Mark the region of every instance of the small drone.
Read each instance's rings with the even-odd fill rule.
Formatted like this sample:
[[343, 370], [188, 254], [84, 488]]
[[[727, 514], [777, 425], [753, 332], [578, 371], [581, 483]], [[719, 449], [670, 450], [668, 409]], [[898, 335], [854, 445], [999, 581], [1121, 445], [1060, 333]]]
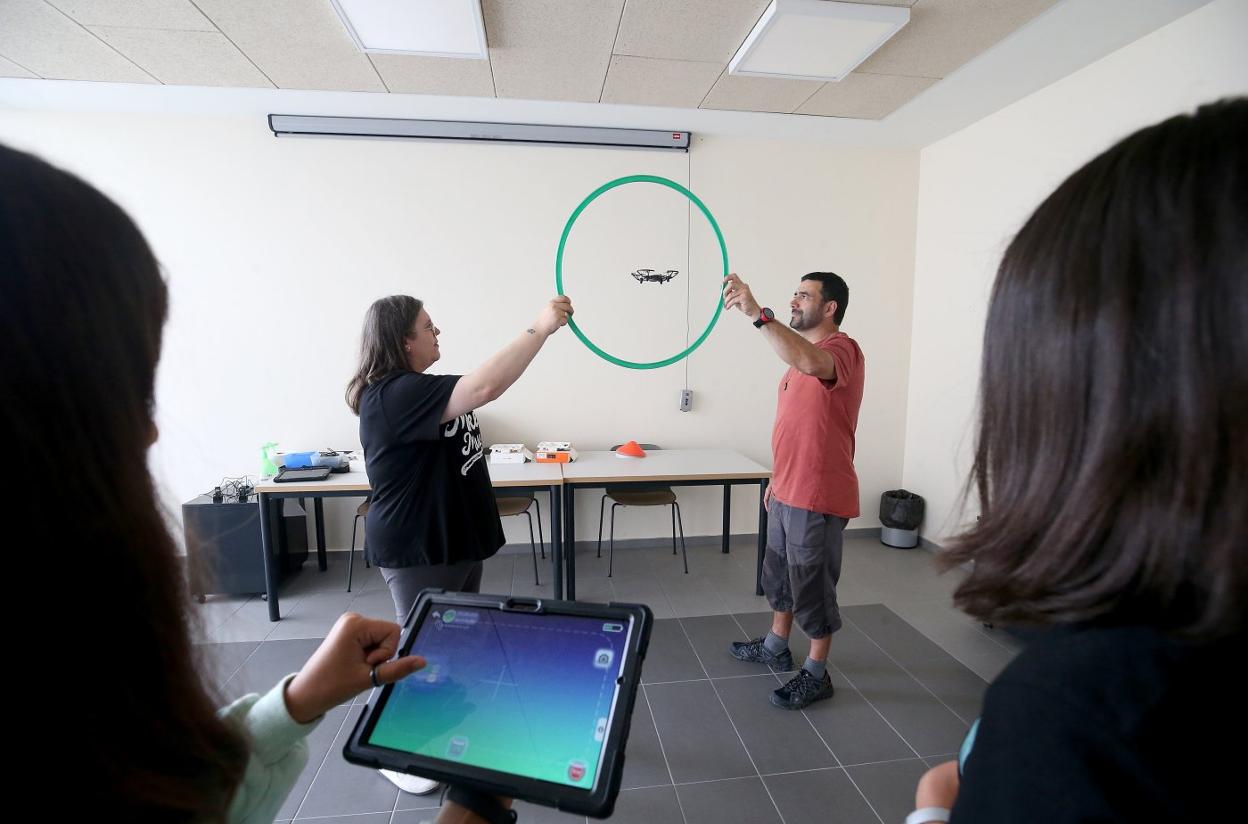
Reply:
[[658, 274], [652, 269], [639, 269], [630, 274], [641, 284], [649, 282], [663, 284], [671, 280], [680, 273], [678, 270], [666, 270], [666, 274]]

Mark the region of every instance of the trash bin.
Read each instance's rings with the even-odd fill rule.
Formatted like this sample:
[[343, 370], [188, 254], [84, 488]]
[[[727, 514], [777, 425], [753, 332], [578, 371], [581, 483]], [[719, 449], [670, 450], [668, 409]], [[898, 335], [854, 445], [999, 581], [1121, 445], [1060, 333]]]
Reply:
[[880, 500], [881, 542], [885, 545], [896, 548], [913, 548], [919, 544], [918, 528], [923, 518], [925, 502], [921, 496], [903, 489], [884, 491]]

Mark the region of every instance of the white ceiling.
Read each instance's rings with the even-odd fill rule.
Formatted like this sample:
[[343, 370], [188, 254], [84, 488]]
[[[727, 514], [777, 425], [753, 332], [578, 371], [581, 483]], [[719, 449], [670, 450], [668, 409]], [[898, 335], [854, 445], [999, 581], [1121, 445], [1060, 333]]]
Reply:
[[481, 0], [489, 48], [489, 61], [368, 54], [359, 51], [327, 0], [0, 0], [0, 55], [24, 77], [184, 85], [483, 96], [515, 99], [605, 102], [878, 119], [891, 112], [1052, 5], [1056, 0], [864, 0], [869, 3], [910, 6], [912, 20], [843, 84], [768, 79], [760, 82], [725, 75], [728, 63], [770, 0]]
[[922, 144], [967, 124], [1208, 2], [1198, 0], [875, 0], [911, 8], [911, 23], [839, 84], [728, 76], [725, 67], [770, 0], [482, 0], [490, 59], [474, 60], [361, 53], [326, 0], [0, 0], [0, 79], [0, 105], [40, 108], [270, 111], [578, 123]]

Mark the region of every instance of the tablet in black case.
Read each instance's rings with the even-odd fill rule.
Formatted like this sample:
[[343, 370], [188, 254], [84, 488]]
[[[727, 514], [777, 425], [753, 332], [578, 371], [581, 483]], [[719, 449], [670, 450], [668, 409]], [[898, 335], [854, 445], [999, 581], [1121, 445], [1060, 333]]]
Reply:
[[400, 682], [373, 693], [343, 751], [351, 763], [401, 771], [595, 817], [609, 817], [619, 791], [627, 736], [653, 617], [645, 605], [586, 603], [445, 592], [428, 590], [423, 592], [408, 619], [400, 651], [425, 656], [427, 667]]

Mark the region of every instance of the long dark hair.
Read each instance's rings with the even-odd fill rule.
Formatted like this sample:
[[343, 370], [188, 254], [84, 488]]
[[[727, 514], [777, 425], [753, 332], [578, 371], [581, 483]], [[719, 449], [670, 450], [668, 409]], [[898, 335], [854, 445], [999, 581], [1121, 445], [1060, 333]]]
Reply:
[[971, 483], [978, 492], [982, 521], [953, 542], [947, 561], [975, 563], [954, 597], [964, 610], [990, 621], [1042, 624], [1107, 620], [1142, 621], [1177, 635], [1208, 640], [1243, 630], [1248, 588], [1248, 98], [1210, 104], [1132, 134], [1073, 174], [1038, 208], [1009, 246], [997, 274], [985, 329], [978, 439]]
[[246, 763], [246, 743], [216, 716], [216, 706], [198, 676], [188, 632], [188, 592], [145, 460], [154, 431], [152, 417], [154, 380], [167, 304], [166, 288], [153, 255], [136, 226], [118, 206], [85, 182], [30, 155], [0, 147], [0, 411], [0, 425], [18, 472], [5, 474], [2, 523], [44, 538], [7, 551], [8, 577], [29, 588], [36, 574], [49, 582], [27, 626], [9, 625], [15, 652], [24, 648], [19, 638], [38, 632], [21, 658], [42, 705], [40, 730], [22, 742], [31, 749], [21, 759], [43, 770], [62, 764], [70, 770], [72, 793], [85, 807], [117, 820], [174, 821], [223, 820]]
[[356, 373], [349, 383], [346, 392], [346, 402], [355, 414], [359, 414], [360, 398], [367, 386], [396, 371], [411, 371], [405, 350], [404, 340], [412, 334], [418, 316], [423, 307], [421, 300], [405, 295], [395, 295], [378, 299], [367, 309], [362, 333], [359, 363]]

